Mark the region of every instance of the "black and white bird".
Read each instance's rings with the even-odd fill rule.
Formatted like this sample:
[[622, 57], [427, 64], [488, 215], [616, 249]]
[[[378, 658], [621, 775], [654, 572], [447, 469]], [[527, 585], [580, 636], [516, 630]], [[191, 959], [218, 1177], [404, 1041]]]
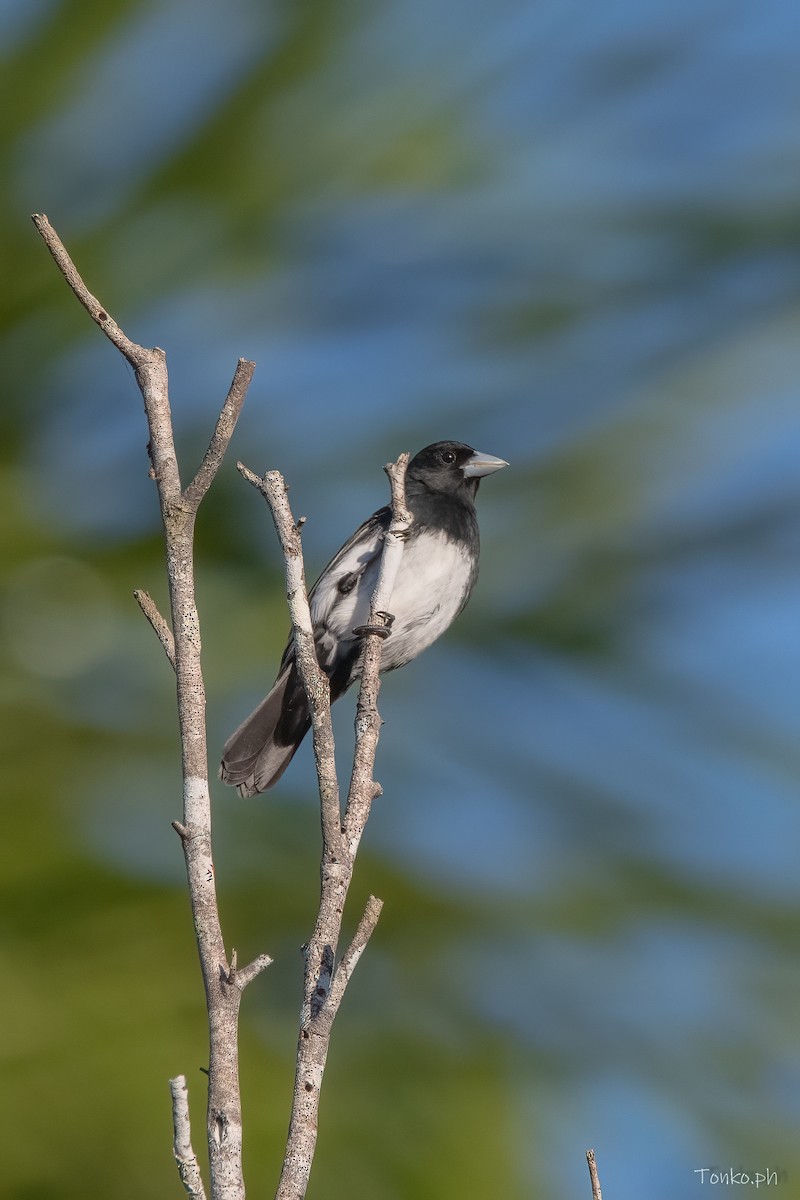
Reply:
[[[406, 475], [406, 501], [413, 518], [389, 605], [394, 619], [382, 648], [381, 671], [394, 670], [415, 658], [445, 632], [466, 605], [477, 579], [480, 542], [474, 501], [481, 478], [509, 465], [502, 459], [478, 452], [463, 443], [445, 440], [424, 448], [409, 463]], [[363, 641], [355, 631], [369, 620], [370, 601], [377, 583], [384, 535], [392, 519], [389, 505], [375, 512], [349, 539], [323, 571], [308, 596], [319, 666], [329, 676], [332, 702], [339, 698], [359, 676]], [[306, 696], [296, 667], [294, 641], [290, 636], [273, 689], [225, 743], [219, 777], [247, 798], [273, 786], [283, 773], [311, 725]]]

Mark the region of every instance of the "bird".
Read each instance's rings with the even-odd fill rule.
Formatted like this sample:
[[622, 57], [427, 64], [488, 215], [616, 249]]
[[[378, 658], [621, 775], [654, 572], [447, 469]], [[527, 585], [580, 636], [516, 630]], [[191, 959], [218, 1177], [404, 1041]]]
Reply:
[[[408, 464], [405, 482], [406, 504], [412, 516], [391, 598], [389, 630], [382, 647], [381, 672], [394, 670], [412, 661], [443, 634], [466, 606], [477, 580], [480, 545], [479, 531], [474, 501], [481, 479], [507, 466], [507, 462], [458, 441], [439, 441], [420, 450]], [[391, 506], [382, 507], [367, 519], [329, 562], [308, 594], [318, 664], [329, 680], [331, 703], [340, 698], [360, 675], [363, 627], [369, 620], [371, 599], [378, 579], [384, 537], [392, 517]], [[296, 664], [294, 638], [290, 635], [272, 690], [225, 742], [219, 774], [223, 782], [236, 787], [241, 797], [251, 797], [272, 787], [281, 777], [311, 725], [309, 707]]]

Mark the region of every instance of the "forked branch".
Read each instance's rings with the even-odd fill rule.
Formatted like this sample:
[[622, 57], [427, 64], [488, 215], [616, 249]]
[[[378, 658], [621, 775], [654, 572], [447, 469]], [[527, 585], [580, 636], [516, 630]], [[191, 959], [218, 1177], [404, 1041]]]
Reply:
[[304, 995], [297, 1049], [295, 1080], [288, 1141], [276, 1200], [297, 1200], [305, 1195], [316, 1145], [320, 1095], [333, 1023], [352, 973], [379, 919], [382, 901], [370, 896], [350, 945], [337, 962], [344, 907], [353, 874], [356, 853], [374, 800], [381, 790], [372, 777], [381, 722], [377, 707], [382, 644], [390, 623], [391, 596], [411, 519], [405, 503], [405, 476], [408, 454], [386, 467], [392, 490], [392, 519], [384, 541], [379, 578], [372, 600], [368, 625], [361, 630], [364, 644], [357, 711], [354, 760], [345, 813], [342, 817], [333, 753], [328, 679], [318, 666], [306, 588], [299, 525], [291, 513], [285, 481], [277, 471], [268, 472], [262, 479], [239, 463], [241, 474], [262, 492], [271, 510], [284, 555], [287, 587], [299, 670], [309, 702], [321, 803], [322, 846], [320, 903], [314, 930], [305, 949]]
[[[209, 1047], [207, 1132], [212, 1200], [244, 1200], [241, 1160], [242, 1134], [237, 1042], [238, 1011], [244, 984], [262, 970], [269, 960], [263, 955], [238, 974], [228, 962], [218, 913], [211, 843], [211, 813], [208, 780], [204, 685], [201, 664], [200, 629], [195, 597], [193, 549], [194, 528], [198, 507], [217, 471], [234, 430], [255, 365], [240, 359], [208, 448], [195, 477], [183, 493], [175, 449], [169, 401], [166, 357], [161, 349], [143, 347], [130, 340], [99, 300], [89, 291], [47, 217], [38, 213], [32, 220], [75, 297], [132, 366], [142, 394], [149, 433], [148, 448], [164, 526], [172, 629], [146, 592], [138, 592], [137, 599], [174, 668], [176, 676], [183, 779], [183, 816], [178, 828], [185, 859], [193, 917], [209, 1017]], [[188, 1110], [185, 1106], [185, 1089], [173, 1085], [176, 1150], [181, 1177], [190, 1196], [203, 1196], [199, 1172], [188, 1142]]]

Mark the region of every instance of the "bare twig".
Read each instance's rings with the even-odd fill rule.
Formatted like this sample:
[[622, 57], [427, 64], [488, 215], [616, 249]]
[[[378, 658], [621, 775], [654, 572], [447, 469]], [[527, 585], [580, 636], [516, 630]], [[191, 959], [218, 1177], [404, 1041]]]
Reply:
[[[211, 843], [211, 821], [200, 632], [194, 585], [193, 536], [198, 506], [215, 475], [231, 437], [252, 372], [252, 365], [241, 360], [202, 464], [185, 494], [182, 490], [170, 414], [166, 360], [163, 350], [145, 348], [131, 341], [86, 286], [46, 216], [37, 213], [32, 220], [76, 298], [132, 366], [143, 398], [150, 439], [148, 448], [159, 499], [165, 536], [173, 644], [171, 648], [168, 626], [144, 592], [136, 597], [172, 660], [176, 672], [183, 781], [183, 820], [175, 825], [183, 847], [195, 930], [209, 1016], [209, 1077], [207, 1133], [212, 1200], [243, 1200], [241, 1108], [238, 1075], [237, 1029], [242, 987], [232, 983], [218, 913]], [[241, 974], [253, 976], [257, 972], [254, 965]]]
[[255, 362], [239, 358], [231, 385], [207, 450], [194, 478], [187, 486], [184, 492], [184, 500], [196, 509], [214, 478], [219, 468], [230, 441], [255, 370]]
[[156, 353], [163, 359], [163, 351], [146, 351], [141, 347], [130, 341], [107, 311], [87, 288], [54, 228], [45, 214], [32, 214], [32, 221], [45, 242], [49, 251], [71, 290], [93, 320], [122, 354], [126, 357], [136, 371], [148, 354]]
[[590, 1176], [593, 1200], [602, 1200], [600, 1185], [595, 1158], [595, 1153], [593, 1149], [589, 1149], [586, 1153]]
[[384, 901], [370, 895], [352, 940], [337, 967], [331, 990], [330, 1002], [334, 1009], [338, 1008], [348, 982], [378, 922]]
[[369, 622], [365, 632], [355, 727], [356, 737], [353, 767], [343, 825], [349, 859], [355, 856], [378, 786], [373, 779], [374, 764], [381, 724], [377, 703], [380, 682], [379, 677], [383, 640], [382, 632], [390, 623], [388, 619], [392, 593], [412, 518], [406, 506], [405, 491], [405, 474], [409, 459], [408, 453], [403, 453], [396, 462], [383, 467], [389, 478], [391, 490], [392, 519], [385, 537], [379, 577], [371, 603]]
[[172, 1103], [174, 1137], [173, 1150], [180, 1178], [188, 1196], [194, 1200], [206, 1200], [205, 1190], [196, 1156], [192, 1147], [187, 1085], [185, 1076], [180, 1075], [169, 1080]]
[[175, 650], [173, 634], [167, 622], [160, 612], [149, 593], [142, 589], [135, 589], [133, 594], [143, 613], [156, 634], [173, 669], [175, 669]]
[[34, 214], [32, 220], [73, 293], [91, 317], [131, 365], [143, 397], [150, 435], [148, 450], [152, 463], [153, 477], [157, 481], [163, 516], [166, 509], [179, 503], [181, 494], [180, 479], [172, 432], [168, 392], [168, 378], [164, 351], [158, 348], [146, 348], [131, 341], [86, 286], [56, 232], [44, 214]]
[[243, 477], [260, 491], [269, 504], [285, 561], [287, 595], [294, 637], [297, 666], [308, 699], [312, 722], [312, 733], [321, 804], [321, 816], [324, 844], [329, 847], [334, 861], [341, 857], [341, 823], [339, 789], [335, 763], [335, 751], [330, 712], [330, 692], [328, 679], [318, 666], [306, 584], [299, 523], [294, 520], [289, 503], [286, 482], [278, 471], [269, 471], [261, 478], [241, 463], [236, 464]]
[[235, 968], [234, 959], [236, 955], [233, 951], [231, 967], [229, 971], [228, 981], [241, 991], [271, 964], [273, 960], [269, 955], [263, 954], [258, 956], [243, 968]]

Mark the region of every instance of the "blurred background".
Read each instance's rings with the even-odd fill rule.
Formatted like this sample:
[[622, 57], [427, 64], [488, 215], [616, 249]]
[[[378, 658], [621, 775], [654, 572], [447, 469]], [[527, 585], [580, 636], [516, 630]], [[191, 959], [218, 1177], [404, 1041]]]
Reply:
[[[799, 8], [776, 1], [589, 5], [562, 0], [394, 5], [120, 0], [0, 3], [0, 201], [2, 422], [0, 604], [4, 751], [2, 1067], [4, 1194], [19, 1200], [182, 1195], [171, 1156], [168, 1075], [188, 1074], [198, 1150], [203, 1140], [205, 1021], [179, 846], [169, 822], [181, 814], [173, 678], [130, 593], [144, 586], [166, 607], [162, 550], [140, 398], [131, 372], [70, 296], [27, 217], [48, 213], [92, 289], [134, 340], [166, 348], [183, 474], [195, 470], [240, 354], [259, 364], [229, 457], [200, 514], [197, 551], [212, 756], [272, 680], [287, 630], [279, 556], [265, 503], [235, 473], [235, 461], [284, 471], [304, 534], [310, 576], [388, 493], [382, 463], [439, 438], [459, 438], [512, 464], [481, 487], [482, 575], [470, 607], [444, 641], [384, 685], [377, 777], [385, 787], [362, 844], [348, 928], [371, 890], [385, 899], [384, 917], [352, 983], [334, 1034], [311, 1197], [573, 1199], [590, 1194], [584, 1150], [595, 1147], [604, 1191], [617, 1200], [702, 1195], [701, 1168], [778, 1172], [779, 1196], [800, 1197], [800, 889], [798, 564], [800, 491]], [[215, 854], [224, 932], [243, 960], [268, 950], [276, 963], [245, 995], [241, 1033], [246, 1175], [252, 1196], [273, 1195], [287, 1125], [304, 943], [316, 908], [319, 833], [308, 744], [273, 795], [245, 802], [215, 783]], [[335, 711], [343, 776], [352, 739], [352, 697]]]

